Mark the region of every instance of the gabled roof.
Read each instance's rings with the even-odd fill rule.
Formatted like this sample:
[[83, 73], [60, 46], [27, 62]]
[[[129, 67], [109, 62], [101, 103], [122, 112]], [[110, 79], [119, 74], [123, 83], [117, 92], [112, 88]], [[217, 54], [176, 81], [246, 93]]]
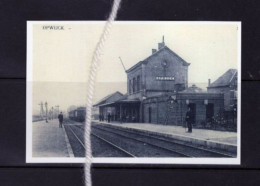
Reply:
[[[116, 92], [107, 96], [97, 103], [98, 104], [93, 105], [93, 107], [100, 106], [98, 107], [103, 106], [112, 106], [119, 103], [140, 103], [140, 100], [138, 98], [134, 99], [129, 99], [127, 94], [124, 94], [124, 95], [119, 92]], [[117, 93], [119, 93], [121, 96], [116, 99], [108, 101], [107, 100], [111, 97]]]
[[147, 64], [151, 58], [157, 55], [163, 51], [166, 50], [168, 51], [180, 60], [184, 66], [188, 66], [191, 64], [189, 63], [188, 63], [179, 56], [174, 52], [166, 46], [163, 47], [156, 52], [151, 55], [142, 61], [139, 62], [127, 70], [126, 71], [127, 73], [138, 67], [142, 64]]
[[[118, 95], [123, 96], [123, 94], [121, 92], [117, 91], [113, 93], [108, 95], [109, 96], [107, 96], [103, 98], [94, 105], [92, 106], [95, 106], [106, 103], [108, 99], [117, 94], [120, 94]], [[122, 98], [121, 97], [119, 98], [118, 99], [118, 100]]]
[[235, 69], [230, 69], [227, 71], [215, 81], [213, 83], [212, 82], [208, 88], [217, 87], [228, 86], [232, 83], [233, 79], [237, 76], [237, 70]]

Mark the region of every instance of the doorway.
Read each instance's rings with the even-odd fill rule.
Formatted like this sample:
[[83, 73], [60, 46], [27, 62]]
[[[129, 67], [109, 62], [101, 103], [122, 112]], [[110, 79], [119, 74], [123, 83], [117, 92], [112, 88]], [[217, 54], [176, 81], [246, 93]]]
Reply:
[[152, 108], [150, 106], [148, 109], [149, 122], [150, 124], [151, 122], [151, 118]]
[[207, 121], [211, 122], [214, 115], [214, 104], [212, 103], [210, 103], [206, 105], [206, 121]]
[[196, 104], [194, 103], [190, 103], [189, 105], [191, 112], [191, 116], [192, 116], [191, 120], [193, 124], [195, 124], [196, 118]]

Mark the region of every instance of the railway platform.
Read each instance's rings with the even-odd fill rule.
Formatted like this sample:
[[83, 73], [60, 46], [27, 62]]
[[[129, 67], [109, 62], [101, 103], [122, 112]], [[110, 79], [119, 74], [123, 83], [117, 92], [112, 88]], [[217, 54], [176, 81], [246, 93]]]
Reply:
[[187, 133], [185, 128], [181, 126], [174, 126], [145, 123], [118, 123], [112, 122], [114, 123], [101, 122], [97, 120], [94, 120], [93, 123], [100, 124], [109, 125], [115, 127], [128, 128], [126, 129], [132, 130], [136, 130], [149, 134], [155, 134], [169, 137], [186, 142], [196, 145], [204, 146], [210, 148], [223, 150], [227, 151], [236, 152], [237, 146], [237, 133], [235, 132], [231, 132], [219, 131], [203, 129], [193, 129], [192, 133]]
[[72, 157], [74, 156], [69, 143], [68, 138], [64, 129], [64, 126], [63, 128], [59, 128], [59, 122], [56, 118], [55, 120], [51, 120], [46, 123], [45, 121], [41, 121], [33, 122], [33, 134], [32, 138], [33, 157]]

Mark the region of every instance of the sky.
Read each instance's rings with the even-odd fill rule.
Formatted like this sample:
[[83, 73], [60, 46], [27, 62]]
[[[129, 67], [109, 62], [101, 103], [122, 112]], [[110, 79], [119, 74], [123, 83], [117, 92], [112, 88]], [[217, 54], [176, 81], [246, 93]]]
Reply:
[[[97, 76], [96, 89], [93, 102], [97, 101], [105, 96], [118, 90], [125, 94], [126, 90], [126, 74], [119, 59], [120, 56], [124, 64], [127, 69], [151, 55], [153, 48], [158, 49], [158, 43], [162, 41], [163, 36], [166, 45], [186, 61], [190, 63], [188, 77], [189, 84], [195, 84], [202, 88], [206, 88], [209, 77], [212, 82], [230, 68], [238, 69], [238, 34], [239, 32], [237, 23], [223, 24], [219, 23], [215, 24], [206, 22], [202, 24], [183, 22], [116, 22], [113, 26], [104, 48], [101, 54], [101, 61]], [[36, 113], [39, 109], [38, 103], [42, 101], [48, 101], [50, 105], [60, 105], [61, 109], [65, 110], [71, 105], [84, 105], [86, 96], [86, 88], [92, 56], [104, 27], [104, 22], [76, 22], [72, 23], [58, 22], [42, 22], [33, 25], [32, 47], [33, 81], [33, 109]], [[64, 26], [64, 30], [44, 30], [42, 26], [59, 25]]]

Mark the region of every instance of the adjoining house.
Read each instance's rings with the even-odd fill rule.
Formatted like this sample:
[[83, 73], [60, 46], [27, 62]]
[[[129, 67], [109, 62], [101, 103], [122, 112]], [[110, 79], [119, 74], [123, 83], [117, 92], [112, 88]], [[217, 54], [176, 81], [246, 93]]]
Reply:
[[236, 107], [237, 101], [237, 70], [235, 69], [230, 69], [227, 71], [215, 81], [212, 83], [209, 82], [209, 86], [207, 88], [207, 92], [210, 93], [220, 93], [224, 94], [224, 107], [226, 111], [230, 111]]
[[124, 95], [118, 92], [117, 92], [106, 97], [94, 105], [95, 107], [99, 107], [99, 111], [105, 118], [109, 112], [112, 116], [112, 120], [124, 122], [154, 123], [172, 125], [184, 125], [186, 110], [190, 107], [193, 114], [194, 125], [209, 120], [224, 110], [224, 94], [217, 92], [204, 92], [199, 88], [194, 85], [192, 87], [188, 87], [188, 67], [191, 65], [166, 46], [163, 39], [162, 43], [158, 43], [158, 49], [152, 49], [152, 55], [139, 62], [126, 71], [127, 75], [127, 93]]

